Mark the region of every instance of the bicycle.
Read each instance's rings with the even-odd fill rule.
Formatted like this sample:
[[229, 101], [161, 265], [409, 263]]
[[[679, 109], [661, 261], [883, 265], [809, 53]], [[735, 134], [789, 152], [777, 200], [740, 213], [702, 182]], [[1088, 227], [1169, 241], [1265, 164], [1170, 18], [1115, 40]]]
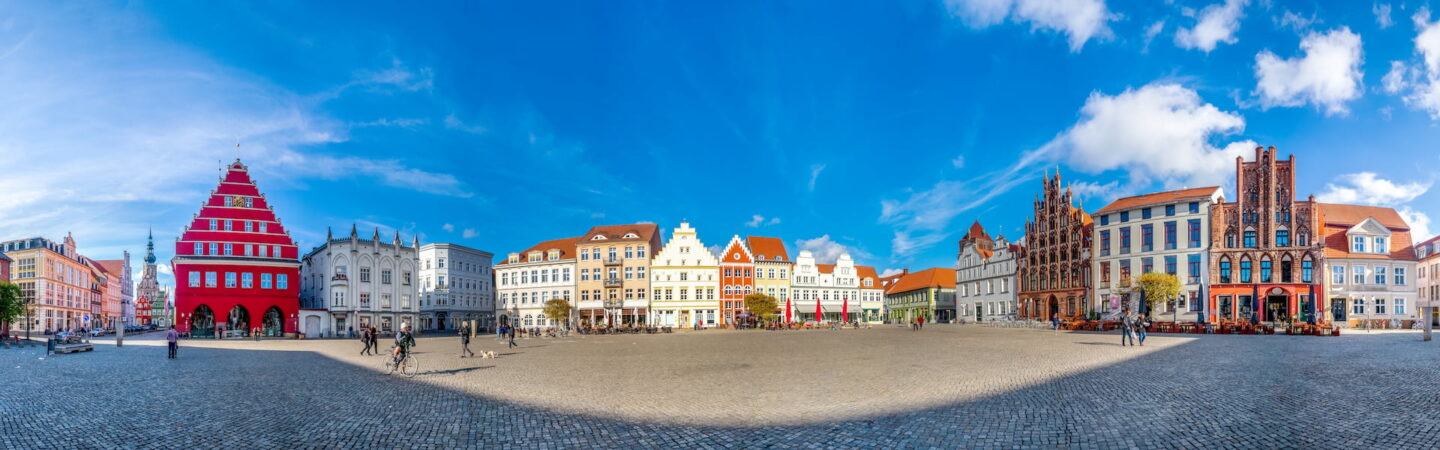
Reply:
[[386, 370], [387, 375], [392, 374], [398, 369], [402, 375], [408, 378], [414, 377], [418, 372], [419, 361], [414, 357], [412, 352], [406, 352], [397, 364], [392, 356], [385, 358], [384, 366]]

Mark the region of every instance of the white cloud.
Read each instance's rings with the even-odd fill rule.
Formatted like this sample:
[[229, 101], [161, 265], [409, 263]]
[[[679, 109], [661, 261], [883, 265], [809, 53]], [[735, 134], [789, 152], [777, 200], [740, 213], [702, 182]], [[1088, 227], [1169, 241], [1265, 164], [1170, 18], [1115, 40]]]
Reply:
[[758, 214], [752, 215], [752, 219], [746, 223], [746, 227], [756, 228], [768, 225], [775, 225], [781, 223], [781, 219], [777, 217], [773, 217], [768, 219]]
[[1399, 183], [1382, 178], [1371, 172], [1357, 172], [1338, 176], [1335, 181], [1327, 184], [1326, 191], [1316, 197], [1318, 201], [1328, 203], [1359, 204], [1389, 207], [1394, 208], [1411, 227], [1412, 237], [1416, 242], [1433, 236], [1429, 229], [1430, 218], [1424, 213], [1414, 209], [1407, 204], [1426, 193], [1433, 184], [1426, 182]]
[[1318, 201], [1329, 203], [1353, 203], [1384, 206], [1393, 206], [1409, 202], [1428, 191], [1430, 184], [1418, 182], [1410, 183], [1398, 183], [1378, 177], [1374, 172], [1360, 172], [1341, 175], [1332, 183], [1327, 184], [1326, 191], [1316, 197]]
[[1260, 97], [1260, 104], [1266, 108], [1281, 106], [1286, 107], [1301, 106], [1308, 103], [1324, 109], [1327, 115], [1349, 113], [1345, 103], [1360, 97], [1363, 56], [1361, 37], [1343, 26], [1326, 33], [1309, 33], [1302, 40], [1300, 46], [1304, 56], [1283, 59], [1266, 49], [1256, 56], [1255, 72], [1257, 80], [1256, 92]]
[[455, 230], [455, 226], [453, 224], [447, 223], [442, 226], [443, 230], [447, 232], [452, 232]]
[[1320, 21], [1313, 13], [1311, 17], [1305, 17], [1288, 10], [1279, 18], [1275, 19], [1276, 25], [1281, 28], [1288, 28], [1297, 32], [1302, 32], [1307, 30], [1314, 24]]
[[1189, 49], [1198, 49], [1208, 53], [1214, 49], [1221, 42], [1232, 44], [1237, 41], [1235, 34], [1240, 26], [1240, 20], [1243, 16], [1243, 8], [1248, 0], [1227, 0], [1223, 3], [1209, 5], [1198, 13], [1198, 21], [1193, 28], [1180, 28], [1175, 35], [1175, 42], [1178, 47]]
[[[468, 124], [458, 118], [457, 116], [450, 114], [444, 119], [444, 123], [447, 128], [461, 131], [472, 134], [483, 134], [489, 131], [485, 126]], [[535, 138], [533, 134], [528, 139], [533, 146]]]
[[815, 189], [818, 178], [822, 171], [826, 168], [826, 164], [813, 164], [810, 169], [811, 172], [809, 181], [808, 186], [809, 191], [814, 191]]
[[1118, 169], [1128, 171], [1130, 187], [1111, 186], [1106, 189], [1133, 188], [1158, 180], [1170, 188], [1222, 185], [1232, 175], [1234, 158], [1255, 146], [1250, 142], [1233, 143], [1222, 148], [1215, 146], [1213, 140], [1244, 130], [1245, 120], [1237, 114], [1223, 111], [1203, 101], [1195, 91], [1176, 84], [1153, 83], [1137, 89], [1130, 89], [1113, 96], [1093, 92], [1081, 110], [1082, 117], [1074, 126], [1045, 145], [1048, 151], [1068, 162], [1071, 167], [1084, 172], [1097, 173]]
[[881, 215], [877, 221], [894, 226], [891, 247], [891, 260], [903, 260], [946, 239], [949, 235], [948, 225], [956, 216], [985, 204], [990, 200], [1035, 177], [1028, 169], [1047, 158], [1046, 153], [1042, 150], [1023, 152], [1021, 158], [1009, 168], [967, 177], [961, 180], [941, 180], [925, 191], [909, 191], [909, 197], [902, 201], [887, 199], [881, 201]]
[[899, 269], [889, 268], [891, 269], [886, 269], [878, 275], [883, 278], [892, 276], [897, 275], [903, 273], [903, 269]]
[[845, 245], [832, 240], [830, 236], [827, 234], [820, 237], [809, 239], [803, 239], [797, 240], [797, 245], [800, 250], [805, 251], [809, 251], [813, 253], [817, 263], [824, 264], [832, 264], [843, 254], [849, 253], [853, 259], [861, 256], [861, 253]]
[[1391, 69], [1382, 79], [1382, 85], [1386, 93], [1397, 94], [1409, 87], [1414, 76], [1413, 71], [1404, 61], [1391, 61]]
[[1107, 36], [1111, 33], [1107, 23], [1117, 17], [1108, 10], [1104, 0], [945, 0], [945, 5], [951, 14], [962, 19], [968, 26], [978, 29], [1002, 23], [1007, 19], [1014, 23], [1028, 23], [1033, 30], [1051, 30], [1067, 34], [1071, 51], [1077, 52], [1092, 38]]
[[[156, 265], [156, 272], [159, 274], [173, 276], [173, 270], [169, 264], [160, 263]], [[138, 279], [138, 271], [136, 276]]]
[[951, 164], [954, 168], [959, 169], [964, 168], [966, 160], [964, 154], [958, 155], [953, 159], [951, 160]]
[[1375, 3], [1372, 8], [1372, 11], [1376, 17], [1376, 20], [1381, 29], [1385, 29], [1393, 25], [1393, 21], [1391, 17], [1391, 5], [1379, 3]]
[[1402, 61], [1393, 61], [1391, 70], [1382, 80], [1386, 93], [1399, 94], [1407, 89], [1411, 92], [1403, 98], [1405, 103], [1412, 108], [1426, 111], [1433, 120], [1440, 120], [1440, 21], [1430, 22], [1430, 11], [1422, 6], [1412, 18], [1418, 31], [1414, 43], [1421, 60], [1417, 64], [1409, 65]]
[[462, 237], [468, 239], [478, 236], [478, 232], [472, 228], [468, 228], [463, 230]]
[[1165, 29], [1166, 21], [1162, 19], [1157, 21], [1146, 27], [1146, 28], [1143, 34], [1144, 38], [1144, 43], [1142, 53], [1147, 53], [1150, 45], [1154, 38], [1160, 34]]
[[1122, 190], [1118, 180], [1113, 180], [1108, 183], [1078, 181], [1069, 183], [1069, 187], [1077, 199], [1093, 199], [1101, 201], [1103, 203], [1107, 203], [1121, 197], [1130, 195], [1130, 190]]

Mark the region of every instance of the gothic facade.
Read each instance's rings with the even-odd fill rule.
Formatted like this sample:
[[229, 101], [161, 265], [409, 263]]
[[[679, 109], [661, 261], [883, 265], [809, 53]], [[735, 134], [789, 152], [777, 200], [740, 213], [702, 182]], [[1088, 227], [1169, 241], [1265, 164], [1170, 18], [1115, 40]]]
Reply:
[[1071, 190], [1062, 184], [1058, 171], [1053, 177], [1046, 176], [1043, 186], [1043, 194], [1033, 202], [1034, 214], [1026, 224], [1026, 235], [1018, 271], [1021, 286], [1019, 295], [1022, 318], [1048, 319], [1055, 315], [1064, 320], [1083, 319], [1089, 311], [1091, 231], [1094, 225], [1091, 216], [1072, 203], [1073, 197]]

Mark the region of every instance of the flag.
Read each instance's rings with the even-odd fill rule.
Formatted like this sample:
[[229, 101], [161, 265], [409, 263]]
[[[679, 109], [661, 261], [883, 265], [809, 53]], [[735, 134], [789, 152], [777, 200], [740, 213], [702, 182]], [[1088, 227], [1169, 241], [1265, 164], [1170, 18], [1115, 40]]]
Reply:
[[1258, 324], [1260, 320], [1260, 314], [1262, 310], [1260, 304], [1258, 293], [1258, 284], [1252, 284], [1252, 300], [1251, 304], [1252, 308], [1252, 315], [1251, 319], [1253, 324]]
[[820, 323], [823, 317], [823, 313], [821, 303], [819, 298], [816, 299], [815, 322]]
[[842, 306], [842, 313], [841, 322], [848, 322], [848, 297], [846, 297]]
[[785, 321], [788, 325], [792, 320], [792, 314], [793, 308], [792, 308], [790, 299], [786, 298], [785, 315]]

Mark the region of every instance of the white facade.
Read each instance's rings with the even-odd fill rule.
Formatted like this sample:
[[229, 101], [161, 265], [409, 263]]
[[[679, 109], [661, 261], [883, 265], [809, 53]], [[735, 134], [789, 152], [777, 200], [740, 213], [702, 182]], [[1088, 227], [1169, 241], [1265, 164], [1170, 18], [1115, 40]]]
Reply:
[[1346, 230], [1345, 241], [1349, 246], [1349, 258], [1327, 253], [1325, 283], [1333, 320], [1359, 327], [1360, 320], [1391, 319], [1402, 320], [1419, 318], [1417, 273], [1418, 265], [1416, 261], [1391, 258], [1395, 243], [1393, 232], [1372, 217]]
[[651, 262], [652, 273], [650, 282], [652, 291], [649, 320], [652, 325], [690, 328], [696, 326], [709, 327], [720, 324], [719, 307], [719, 268], [717, 259], [698, 238], [695, 229], [683, 221], [673, 232], [669, 239]]
[[1429, 307], [1432, 326], [1440, 326], [1440, 237], [1436, 237], [1416, 246], [1416, 254], [1419, 259], [1417, 266], [1417, 285], [1418, 307]]
[[976, 321], [1013, 320], [1017, 311], [1016, 272], [1016, 261], [1017, 253], [1003, 236], [993, 240], [986, 236], [982, 239], [970, 239], [962, 240], [959, 251], [956, 274], [956, 295], [957, 320], [962, 323]]
[[454, 244], [444, 243], [433, 243], [422, 246], [419, 251], [419, 295], [421, 318], [418, 330], [454, 330], [464, 323], [474, 321], [477, 330], [493, 329], [495, 322], [495, 297], [494, 274], [492, 266], [493, 254]]
[[558, 327], [564, 324], [545, 316], [544, 303], [552, 299], [564, 299], [572, 305], [572, 316], [574, 316], [576, 285], [576, 260], [574, 254], [574, 239], [567, 241], [548, 241], [521, 253], [511, 253], [504, 262], [496, 265], [494, 269], [497, 290], [496, 305], [497, 324], [506, 324], [520, 328], [535, 328]]
[[[809, 251], [801, 251], [796, 261], [792, 282], [792, 320], [796, 322], [831, 322], [840, 321], [842, 310], [846, 310], [853, 315], [862, 311], [865, 307], [861, 301], [859, 286], [859, 273], [849, 253], [842, 253], [837, 259], [835, 264], [817, 264], [814, 254]], [[820, 317], [816, 317], [817, 304], [821, 313]], [[884, 304], [883, 294], [878, 303]], [[876, 299], [871, 299], [872, 309]]]
[[1124, 310], [1139, 308], [1140, 294], [1130, 292], [1140, 275], [1151, 272], [1175, 274], [1181, 286], [1181, 293], [1174, 303], [1160, 301], [1151, 312], [1153, 317], [1183, 321], [1198, 321], [1199, 307], [1209, 282], [1210, 216], [1211, 207], [1222, 200], [1222, 191], [1216, 187], [1157, 193], [1118, 200], [1094, 214], [1092, 284], [1096, 292], [1093, 310], [1105, 315], [1115, 315]]
[[302, 281], [300, 296], [303, 316], [299, 332], [314, 336], [348, 335], [353, 327], [356, 333], [362, 328], [373, 325], [382, 333], [392, 333], [405, 323], [415, 326], [419, 317], [417, 269], [418, 265], [418, 237], [408, 246], [401, 242], [397, 233], [391, 242], [381, 242], [378, 229], [369, 241], [360, 239], [353, 228], [349, 238], [335, 239], [329, 238], [325, 244], [312, 250], [301, 258], [300, 274]]

